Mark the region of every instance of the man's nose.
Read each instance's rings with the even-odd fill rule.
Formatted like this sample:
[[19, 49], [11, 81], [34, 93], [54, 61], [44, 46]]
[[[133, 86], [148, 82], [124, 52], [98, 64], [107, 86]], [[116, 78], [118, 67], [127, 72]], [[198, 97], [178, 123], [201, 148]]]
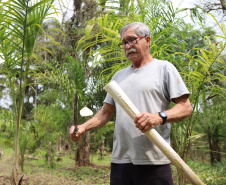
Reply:
[[132, 47], [129, 43], [126, 43], [124, 49], [128, 49]]

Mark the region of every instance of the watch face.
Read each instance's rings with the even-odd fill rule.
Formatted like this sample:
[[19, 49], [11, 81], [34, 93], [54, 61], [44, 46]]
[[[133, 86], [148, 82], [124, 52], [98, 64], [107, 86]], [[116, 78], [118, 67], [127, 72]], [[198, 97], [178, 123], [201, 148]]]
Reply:
[[160, 112], [161, 117], [167, 117], [167, 114], [164, 112]]

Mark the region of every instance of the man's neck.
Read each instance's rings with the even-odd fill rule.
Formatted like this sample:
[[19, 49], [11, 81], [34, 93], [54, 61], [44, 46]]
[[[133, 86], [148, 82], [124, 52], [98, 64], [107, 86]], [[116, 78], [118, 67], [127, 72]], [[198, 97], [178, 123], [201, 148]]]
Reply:
[[150, 54], [150, 56], [140, 61], [136, 61], [132, 62], [132, 67], [135, 69], [139, 68], [145, 65], [146, 65], [152, 61], [153, 59], [151, 56]]

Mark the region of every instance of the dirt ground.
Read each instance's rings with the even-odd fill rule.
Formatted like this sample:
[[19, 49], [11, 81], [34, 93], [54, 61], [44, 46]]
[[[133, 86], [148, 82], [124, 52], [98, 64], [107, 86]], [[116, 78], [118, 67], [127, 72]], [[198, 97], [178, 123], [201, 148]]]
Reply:
[[2, 156], [6, 158], [7, 159], [3, 160], [1, 158], [0, 163], [0, 185], [8, 185], [10, 184], [10, 180], [8, 176], [11, 173], [9, 173], [10, 171], [9, 170], [12, 165], [13, 158], [11, 157]]

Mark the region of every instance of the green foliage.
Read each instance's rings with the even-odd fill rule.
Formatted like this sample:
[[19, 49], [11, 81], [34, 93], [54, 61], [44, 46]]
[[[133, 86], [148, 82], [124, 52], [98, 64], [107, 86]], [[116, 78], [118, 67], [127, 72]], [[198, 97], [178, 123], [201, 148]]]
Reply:
[[[123, 0], [113, 3], [109, 1], [99, 1], [102, 9], [106, 11], [99, 16], [98, 13], [99, 9], [95, 7], [86, 12], [80, 20], [74, 15], [79, 15], [79, 11], [89, 7], [88, 0], [73, 16], [71, 21], [64, 25], [66, 40], [55, 33], [61, 31], [59, 26], [55, 29], [47, 29], [48, 22], [43, 26], [44, 17], [51, 15], [48, 11], [53, 7], [50, 3], [54, 0], [24, 1], [13, 1], [0, 2], [1, 9], [0, 18], [1, 28], [0, 37], [0, 56], [4, 61], [0, 66], [0, 74], [6, 78], [0, 81], [7, 85], [3, 88], [9, 87], [13, 103], [13, 111], [8, 111], [1, 109], [0, 118], [0, 144], [14, 148], [13, 139], [19, 129], [18, 124], [21, 128], [20, 137], [20, 150], [21, 158], [30, 152], [44, 159], [37, 161], [24, 160], [25, 164], [31, 164], [41, 169], [46, 168], [45, 159], [49, 141], [52, 141], [52, 151], [54, 155], [54, 170], [58, 170], [55, 175], [66, 176], [74, 181], [84, 183], [89, 182], [93, 184], [109, 184], [108, 170], [97, 170], [90, 168], [79, 168], [74, 172], [68, 168], [74, 165], [74, 156], [64, 157], [62, 163], [55, 160], [57, 153], [55, 149], [60, 135], [64, 143], [69, 143], [68, 129], [73, 123], [73, 104], [75, 92], [78, 91], [78, 110], [87, 105], [95, 112], [102, 106], [106, 92], [103, 91], [103, 87], [118, 70], [130, 65], [123, 51], [117, 46], [120, 41], [120, 30], [122, 26], [130, 22], [138, 21], [146, 23], [152, 29], [152, 41], [150, 51], [155, 58], [169, 61], [175, 65], [181, 74], [191, 93], [190, 97], [193, 107], [193, 115], [177, 124], [172, 124], [172, 137], [174, 149], [186, 160], [191, 154], [193, 143], [202, 141], [206, 142], [208, 133], [212, 138], [212, 142], [219, 140], [222, 148], [225, 137], [225, 48], [226, 31], [225, 25], [217, 23], [224, 35], [216, 35], [212, 29], [204, 27], [201, 22], [196, 24], [202, 25], [199, 30], [195, 29], [192, 24], [187, 24], [180, 16], [186, 9], [174, 9], [171, 3], [158, 0], [142, 1]], [[110, 122], [104, 127], [95, 131], [91, 131], [91, 150], [96, 153], [103, 139], [105, 142], [105, 150], [112, 151], [114, 123]], [[199, 168], [195, 164], [206, 167], [200, 169], [199, 176], [208, 184], [217, 184], [218, 179], [220, 184], [224, 184], [223, 173], [225, 169], [218, 163], [210, 166], [188, 161], [192, 168]], [[29, 113], [32, 109], [32, 116], [22, 116], [30, 121], [20, 120], [20, 116], [26, 112], [22, 109], [25, 96], [25, 91], [28, 86], [33, 88], [37, 100], [34, 110], [28, 100], [25, 107]], [[194, 22], [203, 21], [203, 14], [197, 9], [192, 12]], [[109, 164], [109, 161], [99, 161], [96, 154], [90, 161], [96, 164]], [[55, 40], [62, 42], [65, 51], [61, 51], [61, 47]], [[79, 124], [85, 120], [78, 115]], [[215, 42], [215, 38], [220, 38], [219, 44]], [[92, 9], [98, 11], [93, 11], [98, 16], [93, 16]], [[39, 83], [40, 85], [31, 87], [34, 83]], [[74, 49], [74, 42], [80, 39], [75, 45], [76, 51]], [[204, 150], [203, 143], [199, 150]], [[24, 172], [30, 167], [25, 166]], [[205, 150], [209, 150], [205, 143]], [[49, 55], [56, 54], [55, 58]], [[39, 50], [45, 50], [44, 54]], [[48, 43], [43, 43], [47, 39]], [[17, 120], [18, 125], [14, 124]], [[47, 172], [51, 171], [48, 167]], [[53, 39], [58, 36], [57, 40]], [[82, 24], [87, 19], [86, 23]]]
[[93, 131], [91, 135], [92, 135], [91, 142], [92, 150], [97, 151], [98, 154], [100, 154], [100, 150], [98, 149], [101, 144], [101, 143], [103, 139], [105, 143], [105, 147], [107, 151], [112, 151], [113, 145], [113, 138], [114, 126], [114, 122], [108, 122], [105, 126], [95, 131]]
[[[44, 74], [40, 74], [37, 78], [37, 80], [47, 88], [51, 87], [51, 88], [50, 92], [45, 92], [41, 95], [41, 99], [46, 100], [59, 100], [62, 104], [68, 108], [73, 108], [73, 103], [75, 92], [78, 91], [79, 106], [84, 106], [84, 102], [86, 97], [85, 93], [87, 89], [86, 70], [85, 65], [82, 61], [76, 60], [72, 57], [67, 54], [64, 59], [64, 63], [62, 64], [55, 60], [50, 61], [52, 62], [45, 62], [46, 69]], [[50, 102], [54, 104], [55, 101]]]
[[197, 125], [197, 127], [207, 133], [208, 128], [210, 128], [211, 136], [212, 134], [215, 138], [216, 137], [218, 136], [214, 136], [216, 130], [219, 130], [219, 139], [221, 140], [225, 139], [226, 135], [225, 134], [225, 130], [226, 118], [225, 114], [226, 106], [225, 100], [221, 97], [216, 97], [211, 100], [208, 100], [211, 102], [206, 102], [208, 108], [204, 109], [204, 112], [200, 112], [199, 117], [200, 115], [200, 125]]
[[[37, 149], [34, 156], [39, 160], [26, 160], [26, 165], [24, 169], [24, 178], [36, 184], [56, 184], [63, 183], [65, 184], [70, 182], [71, 184], [75, 183], [88, 184], [109, 184], [110, 176], [110, 156], [104, 158], [104, 161], [98, 160], [99, 156], [97, 155], [92, 155], [91, 158], [94, 165], [93, 167], [82, 167], [74, 169], [74, 154], [70, 156], [69, 152], [65, 152], [63, 156], [61, 161], [56, 161], [56, 165], [54, 169], [47, 167], [44, 156], [46, 151], [45, 150]], [[221, 185], [226, 183], [225, 175], [225, 160], [220, 163], [215, 163], [213, 166], [200, 161], [194, 160], [195, 161], [188, 160], [187, 163], [196, 173], [202, 180], [205, 184], [216, 185]], [[11, 165], [11, 161], [7, 161], [13, 157], [13, 153], [12, 149], [7, 148], [3, 148], [5, 154], [0, 162], [0, 166], [2, 167], [6, 166], [6, 168]], [[172, 171], [174, 179], [177, 179], [176, 168], [172, 164]], [[1, 167], [0, 172], [1, 176], [5, 173], [1, 173]], [[176, 183], [176, 181], [173, 182]]]
[[226, 183], [226, 179], [225, 175], [226, 171], [226, 164], [225, 166], [226, 161], [225, 160], [221, 162], [219, 162], [217, 163], [212, 166], [207, 164], [204, 165], [203, 163], [196, 161], [188, 161], [188, 165], [195, 169], [196, 169], [197, 175], [202, 179], [205, 184], [212, 185], [219, 185], [224, 184]]
[[[51, 163], [52, 164], [48, 165], [48, 156], [49, 152], [47, 151], [46, 150], [44, 157], [45, 155], [45, 162], [46, 166], [47, 166], [53, 169], [56, 167], [56, 158], [55, 153], [51, 153], [52, 157], [51, 159]], [[51, 147], [51, 152], [54, 152], [53, 147]]]
[[29, 122], [23, 121], [21, 124], [20, 137], [19, 148], [20, 154], [19, 152], [20, 157], [20, 161], [19, 161], [22, 172], [24, 171], [24, 167], [25, 155], [27, 151], [33, 151], [37, 148], [39, 147], [38, 143], [33, 134], [34, 129], [33, 125]]
[[29, 0], [23, 1], [12, 0], [4, 2], [0, 1], [1, 12], [0, 21], [1, 25], [0, 44], [0, 52], [2, 53], [1, 58], [5, 61], [0, 64], [0, 74], [4, 75], [7, 80], [6, 87], [9, 87], [10, 91], [10, 96], [12, 100], [13, 104], [13, 111], [15, 118], [15, 158], [13, 170], [13, 176], [12, 178], [17, 185], [19, 178], [18, 180], [19, 137], [19, 133], [21, 122], [24, 103], [25, 93], [26, 87], [29, 86], [29, 78], [34, 76], [35, 70], [31, 69], [31, 64], [33, 57], [33, 53], [40, 31], [42, 31], [41, 25], [46, 17], [52, 14], [48, 12], [54, 7], [50, 4], [55, 0], [45, 0], [33, 1]]
[[62, 108], [59, 104], [51, 104], [50, 106], [42, 105], [40, 105], [34, 109], [33, 108], [35, 122], [36, 128], [37, 126], [40, 130], [43, 129], [49, 133], [54, 133], [54, 132], [58, 133], [62, 130], [65, 130], [66, 128], [68, 116], [69, 116], [67, 111]]
[[[141, 1], [137, 4], [132, 1], [126, 1], [122, 11], [122, 6], [106, 7], [110, 9], [117, 9], [119, 12], [109, 12], [98, 17], [95, 17], [87, 22], [87, 29], [89, 33], [78, 41], [77, 45], [77, 49], [81, 54], [83, 60], [91, 61], [94, 69], [102, 67], [103, 70], [101, 74], [105, 79], [107, 83], [116, 72], [130, 64], [123, 52], [116, 46], [120, 41], [120, 30], [122, 26], [128, 23], [137, 21], [146, 23], [150, 28], [152, 32], [151, 37], [152, 41], [150, 49], [153, 57], [163, 60], [167, 60], [176, 66], [189, 89], [191, 93], [190, 98], [193, 108], [193, 115], [179, 123], [172, 125], [172, 131], [173, 145], [175, 149], [185, 161], [188, 158], [191, 144], [198, 139], [204, 136], [205, 132], [196, 132], [194, 129], [195, 122], [199, 121], [198, 114], [200, 103], [204, 92], [210, 97], [217, 94], [223, 97], [223, 102], [225, 99], [225, 87], [221, 85], [225, 83], [225, 57], [226, 39], [225, 25], [217, 23], [223, 34], [223, 36], [216, 35], [212, 29], [203, 26], [198, 30], [194, 29], [192, 24], [186, 24], [183, 18], [178, 15], [186, 9], [174, 9], [171, 3], [164, 4], [159, 1], [154, 0], [152, 1]], [[204, 21], [201, 16], [202, 12], [198, 11], [194, 11], [192, 16], [196, 16], [200, 21]], [[219, 43], [215, 43], [216, 37], [222, 38]]]
[[[225, 165], [225, 160], [221, 162], [216, 163], [213, 165], [207, 164], [201, 161], [196, 161], [198, 160], [192, 161], [193, 160], [188, 160], [187, 163], [191, 169], [195, 170], [194, 171], [203, 182], [204, 184], [213, 185], [220, 185], [225, 184], [226, 180], [225, 175], [226, 170]], [[176, 167], [172, 165], [171, 167], [172, 169], [172, 174], [175, 180], [174, 183], [179, 180], [176, 178], [178, 178], [176, 170]], [[186, 184], [191, 184], [187, 182]]]
[[[154, 0], [150, 2], [144, 1], [140, 1], [134, 8], [127, 11], [126, 16], [120, 11], [124, 11], [119, 8], [119, 13], [117, 13], [110, 11], [108, 13], [92, 19], [87, 22], [87, 29], [91, 32], [78, 41], [77, 48], [82, 54], [83, 60], [91, 60], [94, 68], [102, 66], [104, 70], [100, 73], [106, 78], [107, 82], [111, 79], [112, 75], [119, 70], [131, 64], [127, 59], [123, 51], [117, 46], [120, 41], [120, 35], [119, 33], [122, 26], [128, 23], [137, 21], [146, 23], [150, 28], [152, 32], [151, 39], [152, 40], [150, 49], [153, 57], [164, 60], [168, 60], [173, 63], [179, 68], [185, 67], [188, 62], [186, 57], [179, 55], [179, 51], [183, 53], [195, 53], [192, 49], [197, 46], [203, 45], [203, 33], [199, 33], [199, 31], [193, 29], [191, 25], [186, 24], [182, 18], [178, 15], [185, 10], [174, 9], [171, 3], [164, 4], [157, 0]], [[128, 8], [132, 5], [133, 1], [126, 1]], [[88, 28], [93, 28], [92, 31]], [[113, 8], [112, 6], [107, 8]], [[100, 47], [95, 48], [96, 46]]]
[[2, 146], [6, 146], [12, 148], [14, 147], [12, 140], [14, 136], [15, 129], [14, 120], [13, 112], [8, 110], [1, 109], [0, 112], [0, 143]]

